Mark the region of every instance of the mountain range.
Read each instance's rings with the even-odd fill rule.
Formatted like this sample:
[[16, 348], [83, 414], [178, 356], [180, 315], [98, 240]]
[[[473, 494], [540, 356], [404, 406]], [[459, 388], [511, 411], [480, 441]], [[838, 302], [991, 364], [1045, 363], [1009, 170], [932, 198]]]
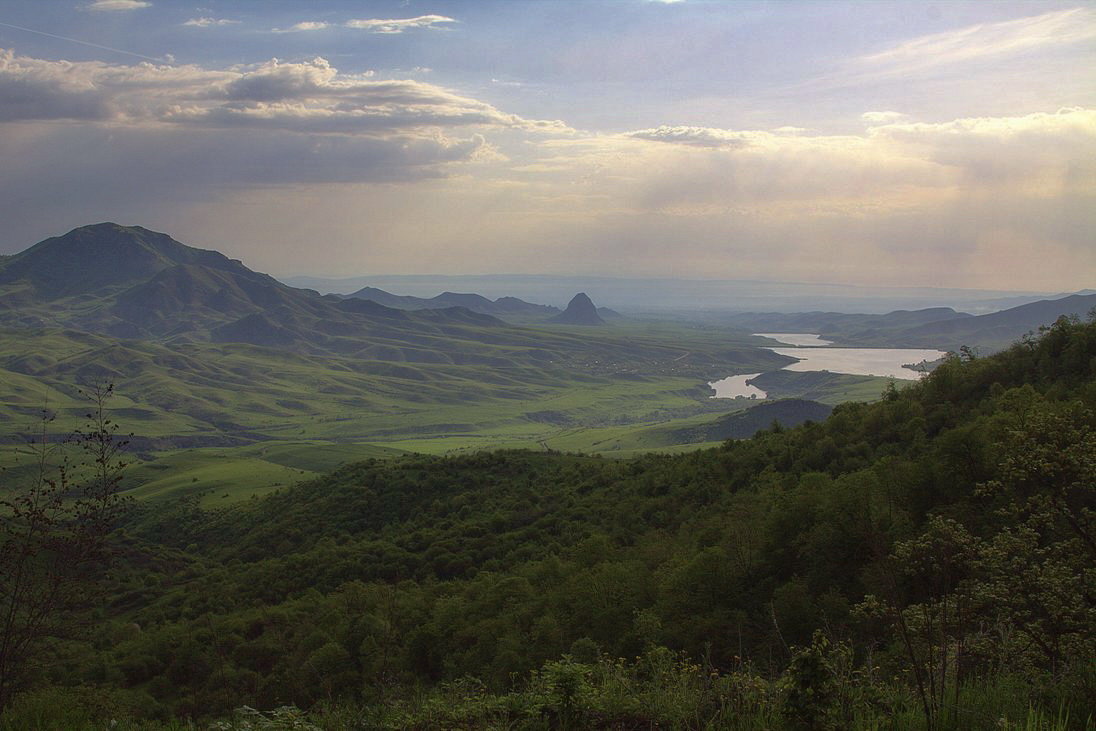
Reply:
[[798, 313], [816, 311], [873, 314], [945, 306], [975, 314], [984, 314], [1032, 302], [1083, 292], [1028, 291], [1024, 292], [951, 288], [862, 285], [745, 280], [639, 278], [616, 276], [579, 276], [559, 274], [510, 274], [466, 275], [373, 275], [352, 277], [286, 276], [281, 280], [293, 286], [312, 288], [321, 292], [348, 294], [369, 285], [387, 291], [428, 297], [442, 291], [475, 292], [490, 298], [513, 295], [527, 301], [563, 305], [578, 290], [596, 294], [595, 301], [621, 311], [639, 314], [674, 312], [694, 319], [698, 313], [723, 314], [750, 312]]
[[833, 341], [840, 346], [935, 348], [956, 351], [964, 345], [987, 353], [1002, 350], [1025, 334], [1052, 323], [1062, 316], [1085, 316], [1096, 307], [1096, 294], [1076, 294], [1028, 303], [988, 314], [974, 315], [942, 307], [910, 311], [896, 311], [879, 315], [850, 314], [829, 312], [785, 313], [745, 313], [720, 317], [719, 321], [727, 325], [756, 332], [812, 333]]
[[112, 381], [121, 395], [116, 410], [143, 449], [228, 446], [276, 440], [329, 440], [338, 443], [407, 443], [404, 448], [445, 450], [503, 443], [537, 444], [555, 437], [561, 422], [583, 427], [628, 426], [722, 410], [708, 399], [704, 382], [725, 369], [770, 370], [792, 360], [752, 344], [751, 337], [623, 324], [589, 333], [541, 322], [520, 326], [460, 306], [408, 311], [357, 297], [343, 297], [290, 287], [217, 252], [197, 249], [142, 227], [104, 223], [79, 228], [0, 260], [0, 421], [6, 425], [0, 443], [18, 442], [47, 405], [65, 423], [85, 412], [78, 385]]
[[414, 311], [387, 307], [370, 300], [326, 295], [291, 287], [217, 252], [190, 247], [167, 236], [141, 227], [104, 223], [78, 228], [62, 236], [50, 238], [0, 262], [0, 310], [8, 327], [33, 328], [63, 327], [123, 338], [174, 343], [200, 341], [274, 346], [305, 354], [333, 353], [385, 360], [473, 362], [491, 358], [482, 353], [485, 344], [518, 346], [536, 358], [531, 346], [545, 345], [545, 339], [513, 329], [497, 318], [460, 306]]
[[514, 297], [501, 297], [495, 300], [491, 300], [478, 294], [466, 293], [444, 292], [432, 298], [423, 298], [406, 295], [398, 295], [373, 287], [368, 286], [343, 297], [369, 300], [391, 308], [405, 310], [441, 309], [453, 307], [463, 307], [473, 312], [500, 317], [514, 316], [540, 318], [547, 318], [558, 314], [561, 310], [552, 306], [529, 303]]
[[[557, 307], [527, 302], [516, 297], [506, 296], [491, 300], [479, 294], [469, 293], [444, 292], [431, 298], [425, 298], [407, 295], [397, 295], [372, 286], [366, 286], [350, 294], [337, 296], [370, 300], [391, 308], [406, 310], [439, 309], [454, 307], [463, 307], [478, 313], [490, 315], [511, 322], [522, 324], [553, 322], [561, 324], [592, 324], [568, 322], [574, 315], [559, 318], [566, 313]], [[623, 319], [621, 314], [607, 307], [594, 307], [597, 317], [605, 319]]]
[[[401, 298], [375, 289], [347, 297], [291, 287], [218, 252], [195, 248], [143, 227], [102, 223], [82, 227], [43, 241], [0, 261], [0, 313], [5, 328], [44, 331], [60, 329], [173, 346], [195, 343], [248, 344], [303, 355], [336, 355], [371, 361], [538, 368], [550, 362], [565, 367], [636, 370], [641, 364], [674, 363], [675, 371], [688, 364], [675, 360], [682, 350], [674, 344], [621, 337], [591, 339], [572, 332], [542, 328], [519, 327], [476, 309], [523, 314], [542, 323], [559, 310], [506, 297], [491, 301], [478, 295], [448, 293], [428, 300]], [[780, 366], [780, 357], [748, 347], [725, 347], [711, 353], [712, 364], [728, 357]], [[372, 297], [406, 306], [397, 309], [375, 301]]]
[[[47, 239], [17, 254], [0, 259], [0, 309], [9, 327], [64, 327], [129, 339], [154, 339], [166, 342], [232, 342], [286, 348], [299, 353], [335, 353], [382, 359], [433, 362], [458, 353], [456, 362], [474, 362], [484, 343], [525, 349], [575, 346], [539, 330], [535, 333], [508, 325], [501, 317], [516, 317], [521, 323], [601, 324], [618, 313], [596, 306], [583, 292], [575, 296], [565, 311], [509, 296], [491, 300], [478, 294], [446, 292], [431, 298], [395, 295], [370, 286], [348, 295], [322, 295], [312, 290], [291, 287], [217, 252], [187, 246], [162, 233], [135, 226], [102, 223], [77, 228], [64, 235]], [[719, 317], [720, 323], [757, 332], [813, 332], [840, 344], [955, 349], [965, 345], [989, 351], [1001, 349], [1020, 336], [1065, 315], [1083, 315], [1096, 308], [1096, 294], [1077, 294], [1025, 304], [990, 314], [973, 315], [942, 307], [875, 315], [822, 312], [796, 313], [747, 313]]]

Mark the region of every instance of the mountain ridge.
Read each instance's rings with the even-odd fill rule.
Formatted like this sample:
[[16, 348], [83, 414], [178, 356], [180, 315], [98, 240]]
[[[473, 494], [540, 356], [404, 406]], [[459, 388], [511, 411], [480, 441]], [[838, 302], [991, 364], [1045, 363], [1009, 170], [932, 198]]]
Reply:
[[[391, 308], [371, 301], [294, 288], [214, 251], [196, 249], [149, 229], [106, 223], [82, 227], [35, 244], [0, 265], [0, 314], [7, 329], [75, 330], [129, 340], [155, 342], [169, 346], [197, 343], [235, 343], [273, 348], [308, 356], [338, 355], [375, 361], [541, 368], [545, 363], [602, 369], [632, 368], [638, 363], [674, 364], [681, 351], [672, 344], [584, 338], [576, 334], [532, 329], [457, 305], [413, 311]], [[768, 353], [741, 352], [735, 354], [751, 361], [779, 365], [783, 359]], [[512, 309], [526, 305], [515, 298], [501, 298], [495, 302]], [[480, 296], [449, 293], [460, 302], [475, 304]]]
[[348, 295], [335, 295], [349, 299], [363, 299], [370, 300], [389, 307], [407, 310], [440, 309], [457, 306], [464, 307], [476, 313], [498, 316], [512, 315], [538, 317], [549, 317], [561, 311], [555, 307], [527, 302], [515, 297], [506, 296], [493, 300], [475, 293], [462, 293], [446, 291], [431, 298], [425, 298], [408, 295], [397, 295], [368, 285]]
[[81, 227], [34, 245], [5, 261], [0, 269], [0, 311], [7, 309], [14, 325], [38, 327], [71, 327], [118, 337], [136, 339], [231, 341], [264, 346], [292, 347], [303, 352], [350, 352], [369, 349], [369, 340], [397, 337], [409, 344], [450, 334], [468, 338], [465, 328], [494, 328], [506, 325], [499, 319], [452, 306], [422, 317], [385, 307], [359, 308], [342, 306], [338, 297], [324, 297], [313, 291], [290, 287], [219, 252], [187, 246], [166, 234], [135, 226], [102, 223]]
[[109, 287], [119, 287], [143, 280], [173, 266], [191, 264], [238, 273], [251, 272], [240, 261], [231, 259], [217, 251], [201, 249], [182, 244], [166, 234], [135, 226], [123, 226], [109, 221], [76, 228], [63, 235], [46, 239], [0, 262], [0, 285], [21, 281], [27, 282], [40, 298], [53, 299], [86, 293]]

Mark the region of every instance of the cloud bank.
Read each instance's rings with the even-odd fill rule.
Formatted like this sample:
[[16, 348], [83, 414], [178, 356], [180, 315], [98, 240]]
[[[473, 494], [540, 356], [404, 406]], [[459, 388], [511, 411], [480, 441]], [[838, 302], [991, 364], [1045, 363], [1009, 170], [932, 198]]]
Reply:
[[[12, 250], [87, 221], [115, 219], [164, 228], [195, 244], [225, 247], [219, 236], [233, 231], [229, 253], [276, 273], [330, 271], [448, 272], [525, 271], [950, 285], [1034, 289], [1082, 280], [1096, 270], [1096, 109], [1080, 106], [1021, 114], [924, 120], [882, 107], [853, 114], [843, 134], [807, 130], [794, 119], [768, 129], [732, 129], [668, 123], [615, 134], [575, 130], [562, 122], [530, 119], [452, 88], [411, 80], [342, 73], [326, 60], [271, 61], [232, 68], [56, 61], [21, 56], [0, 50], [0, 197], [28, 215], [11, 224]], [[29, 233], [45, 219], [57, 228]]]
[[171, 66], [144, 63], [129, 67], [93, 62], [48, 61], [17, 56], [11, 50], [0, 50], [0, 121], [70, 120], [142, 124], [270, 129], [310, 133], [373, 135], [395, 133], [437, 135], [441, 129], [459, 127], [505, 127], [562, 131], [566, 127], [559, 122], [526, 119], [502, 112], [489, 104], [453, 92], [439, 86], [415, 80], [374, 80], [368, 75], [342, 75], [323, 58], [293, 64], [274, 60], [254, 66], [214, 72], [193, 65]]

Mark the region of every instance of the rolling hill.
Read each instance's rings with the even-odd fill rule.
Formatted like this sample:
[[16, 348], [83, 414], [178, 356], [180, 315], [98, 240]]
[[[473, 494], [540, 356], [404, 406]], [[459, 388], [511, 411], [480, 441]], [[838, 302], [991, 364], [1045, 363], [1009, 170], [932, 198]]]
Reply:
[[[116, 385], [119, 420], [135, 433], [134, 444], [149, 452], [171, 448], [237, 448], [248, 443], [304, 439], [343, 443], [386, 443], [396, 448], [441, 451], [507, 444], [535, 445], [567, 428], [640, 425], [683, 415], [720, 413], [728, 407], [710, 402], [704, 383], [711, 373], [730, 368], [777, 369], [790, 360], [723, 333], [660, 330], [632, 325], [596, 338], [561, 328], [518, 327], [462, 306], [408, 311], [360, 298], [342, 298], [287, 286], [215, 251], [199, 250], [142, 227], [96, 224], [44, 241], [0, 263], [0, 417], [6, 424], [0, 443], [18, 444], [44, 406], [57, 413], [62, 430], [82, 413], [78, 384], [109, 381]], [[499, 306], [522, 306], [500, 297]]]

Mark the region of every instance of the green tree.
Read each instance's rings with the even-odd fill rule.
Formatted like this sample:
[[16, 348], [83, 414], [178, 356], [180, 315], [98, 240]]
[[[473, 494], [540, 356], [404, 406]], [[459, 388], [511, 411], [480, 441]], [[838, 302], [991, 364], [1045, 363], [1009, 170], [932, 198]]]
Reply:
[[25, 682], [49, 639], [70, 635], [82, 625], [83, 613], [95, 595], [95, 588], [112, 554], [108, 538], [129, 503], [117, 493], [126, 463], [120, 458], [125, 442], [116, 438], [117, 425], [107, 418], [106, 404], [114, 389], [108, 384], [82, 392], [90, 401], [85, 425], [70, 438], [78, 447], [82, 460], [73, 465], [65, 453], [65, 442], [50, 442], [47, 429], [53, 417], [44, 416], [39, 437], [30, 450], [34, 463], [33, 477], [23, 483], [4, 485], [0, 494], [0, 711]]

